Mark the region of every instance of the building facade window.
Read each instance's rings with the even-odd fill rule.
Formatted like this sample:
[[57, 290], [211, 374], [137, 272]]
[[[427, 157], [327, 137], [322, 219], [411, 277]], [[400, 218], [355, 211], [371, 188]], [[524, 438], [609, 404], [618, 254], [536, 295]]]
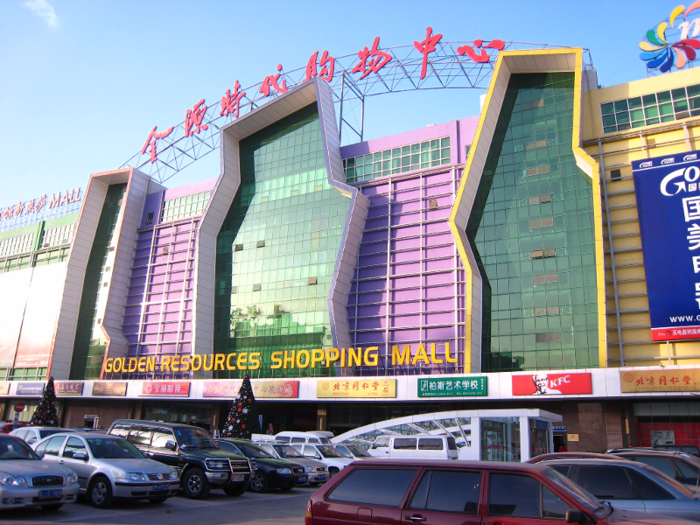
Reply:
[[208, 202], [211, 192], [211, 190], [164, 201], [161, 214], [161, 222], [167, 222], [202, 214]]

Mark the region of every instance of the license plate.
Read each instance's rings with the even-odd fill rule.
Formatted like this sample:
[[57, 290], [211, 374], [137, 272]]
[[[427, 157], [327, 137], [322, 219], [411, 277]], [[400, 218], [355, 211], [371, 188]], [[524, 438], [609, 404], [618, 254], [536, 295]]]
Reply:
[[325, 480], [326, 479], [326, 475], [324, 474], [320, 474], [322, 475], [318, 475], [317, 479], [321, 480]]
[[52, 499], [59, 498], [63, 495], [61, 490], [41, 490], [39, 496], [40, 499]]
[[308, 480], [307, 479], [304, 475], [303, 477], [299, 477], [298, 480], [299, 483], [304, 483]]
[[235, 474], [231, 476], [231, 481], [233, 482], [237, 482], [244, 481], [245, 477], [245, 475], [241, 474]]
[[168, 484], [154, 484], [152, 490], [155, 491], [169, 491], [170, 489], [170, 485]]

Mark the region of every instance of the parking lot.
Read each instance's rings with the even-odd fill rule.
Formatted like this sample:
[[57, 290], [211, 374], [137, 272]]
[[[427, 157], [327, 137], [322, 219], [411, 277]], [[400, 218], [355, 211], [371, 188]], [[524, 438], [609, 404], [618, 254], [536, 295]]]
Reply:
[[240, 523], [253, 525], [261, 524], [298, 525], [304, 524], [304, 516], [308, 499], [315, 489], [310, 487], [300, 487], [288, 492], [272, 491], [261, 494], [246, 492], [242, 497], [229, 497], [219, 490], [213, 490], [206, 500], [194, 500], [179, 496], [168, 499], [165, 503], [158, 505], [151, 504], [147, 501], [117, 501], [111, 509], [102, 510], [93, 508], [81, 498], [74, 504], [66, 504], [59, 511], [47, 512], [39, 508], [4, 510], [0, 519], [0, 523], [25, 524], [63, 523], [74, 524], [120, 524], [129, 525], [162, 523], [166, 525], [196, 525], [205, 523], [209, 525]]

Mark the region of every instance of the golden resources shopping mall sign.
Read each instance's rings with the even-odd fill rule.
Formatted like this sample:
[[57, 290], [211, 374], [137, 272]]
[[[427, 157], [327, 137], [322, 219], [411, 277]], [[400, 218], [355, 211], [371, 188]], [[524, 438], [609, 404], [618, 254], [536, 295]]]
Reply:
[[[228, 354], [193, 355], [131, 358], [107, 358], [103, 366], [103, 373], [127, 373], [166, 372], [255, 370], [260, 369], [263, 363], [263, 358], [261, 352], [233, 352]], [[379, 347], [366, 347], [276, 351], [271, 353], [266, 368], [273, 369], [299, 369], [336, 366], [341, 367], [365, 366], [370, 367], [379, 366]], [[409, 366], [458, 363], [458, 356], [451, 354], [450, 343], [446, 342], [442, 345], [443, 352], [439, 352], [438, 345], [434, 343], [427, 345], [418, 345], [414, 353], [412, 345], [393, 346], [390, 357], [392, 366], [409, 365]]]

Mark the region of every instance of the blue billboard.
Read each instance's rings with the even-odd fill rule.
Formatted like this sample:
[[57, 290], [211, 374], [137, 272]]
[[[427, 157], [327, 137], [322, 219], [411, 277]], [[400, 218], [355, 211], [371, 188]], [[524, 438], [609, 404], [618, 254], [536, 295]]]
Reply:
[[650, 159], [639, 160], [632, 163], [639, 219], [651, 322], [652, 341], [700, 339], [700, 152], [696, 151]]

